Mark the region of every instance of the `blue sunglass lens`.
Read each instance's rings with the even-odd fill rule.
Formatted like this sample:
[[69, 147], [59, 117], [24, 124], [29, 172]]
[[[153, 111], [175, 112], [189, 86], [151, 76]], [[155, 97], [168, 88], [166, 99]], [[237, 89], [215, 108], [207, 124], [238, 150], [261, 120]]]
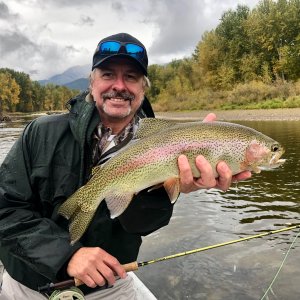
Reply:
[[115, 54], [119, 53], [120, 50], [122, 45], [124, 45], [126, 49], [126, 52], [123, 52], [129, 55], [138, 59], [142, 59], [144, 55], [144, 48], [138, 45], [130, 43], [124, 44], [119, 43], [121, 42], [113, 41], [106, 41], [108, 42], [104, 42], [99, 45], [99, 51], [101, 55], [106, 55]]
[[142, 58], [144, 54], [144, 48], [141, 47], [141, 46], [134, 44], [126, 44], [126, 48], [127, 54], [128, 54], [134, 57], [138, 58]]
[[105, 42], [100, 45], [99, 50], [101, 53], [102, 54], [115, 54], [119, 51], [121, 46], [119, 42], [109, 41], [107, 42]]

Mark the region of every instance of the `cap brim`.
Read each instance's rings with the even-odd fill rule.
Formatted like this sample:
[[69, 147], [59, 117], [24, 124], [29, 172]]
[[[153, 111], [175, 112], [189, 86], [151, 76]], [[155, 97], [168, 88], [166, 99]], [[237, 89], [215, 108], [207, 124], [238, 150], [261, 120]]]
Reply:
[[105, 57], [100, 60], [94, 65], [92, 66], [92, 70], [94, 70], [96, 68], [100, 67], [102, 63], [106, 62], [112, 58], [117, 57], [123, 57], [128, 58], [136, 64], [141, 70], [144, 75], [147, 75], [147, 71], [141, 63], [135, 58], [130, 55], [122, 53], [118, 53], [116, 54], [112, 54], [107, 57]]

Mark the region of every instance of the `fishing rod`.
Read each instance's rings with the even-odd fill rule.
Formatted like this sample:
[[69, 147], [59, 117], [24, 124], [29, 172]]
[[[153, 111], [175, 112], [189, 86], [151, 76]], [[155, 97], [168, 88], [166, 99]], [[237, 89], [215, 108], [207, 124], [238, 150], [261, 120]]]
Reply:
[[167, 260], [184, 256], [192, 254], [209, 250], [224, 246], [225, 246], [241, 242], [249, 240], [266, 236], [283, 232], [291, 230], [298, 228], [300, 228], [300, 223], [299, 225], [295, 225], [293, 226], [271, 231], [242, 238], [230, 241], [217, 244], [200, 248], [183, 252], [163, 257], [147, 261], [141, 262], [132, 262], [132, 269], [133, 267], [137, 268], [133, 270], [137, 270], [139, 266], [140, 267], [159, 262]]
[[[137, 261], [122, 265], [126, 272], [135, 271], [144, 266], [163, 261], [201, 252], [221, 247], [249, 240], [262, 237], [284, 232], [299, 228], [300, 228], [300, 224], [296, 225], [266, 232], [246, 237], [217, 244], [195, 249], [166, 256], [159, 258], [154, 259], [147, 261], [137, 262]], [[50, 283], [44, 286], [38, 288], [39, 292], [44, 293], [49, 293], [54, 291], [58, 289], [62, 289], [66, 288], [75, 287], [82, 285], [84, 283], [80, 280], [76, 278], [65, 281], [56, 283]]]

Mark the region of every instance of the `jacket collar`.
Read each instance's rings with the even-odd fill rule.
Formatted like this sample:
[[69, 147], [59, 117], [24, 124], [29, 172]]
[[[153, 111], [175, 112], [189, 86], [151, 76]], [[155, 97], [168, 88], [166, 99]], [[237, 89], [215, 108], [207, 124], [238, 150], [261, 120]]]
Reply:
[[90, 144], [92, 133], [97, 125], [101, 121], [97, 110], [95, 106], [94, 101], [91, 101], [91, 97], [88, 91], [85, 91], [69, 101], [70, 121], [69, 119], [71, 129], [74, 136], [77, 141], [83, 146], [86, 140]]

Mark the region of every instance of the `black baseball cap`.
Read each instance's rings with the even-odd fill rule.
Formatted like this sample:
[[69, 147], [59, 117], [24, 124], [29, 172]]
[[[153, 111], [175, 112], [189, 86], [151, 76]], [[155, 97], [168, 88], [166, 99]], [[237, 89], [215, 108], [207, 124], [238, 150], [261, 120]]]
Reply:
[[148, 60], [146, 48], [139, 40], [132, 36], [126, 33], [119, 33], [114, 35], [109, 36], [101, 40], [98, 44], [94, 54], [93, 59], [92, 70], [98, 67], [105, 61], [112, 57], [121, 56], [129, 58], [133, 60], [141, 69], [145, 76], [147, 74]]

